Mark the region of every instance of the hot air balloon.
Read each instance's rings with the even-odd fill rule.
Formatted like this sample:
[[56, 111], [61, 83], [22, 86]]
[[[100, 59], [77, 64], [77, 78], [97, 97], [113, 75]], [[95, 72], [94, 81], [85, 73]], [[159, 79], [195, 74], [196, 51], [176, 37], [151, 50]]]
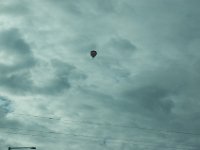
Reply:
[[90, 55], [94, 58], [97, 54], [98, 53], [94, 50], [93, 49], [90, 53]]

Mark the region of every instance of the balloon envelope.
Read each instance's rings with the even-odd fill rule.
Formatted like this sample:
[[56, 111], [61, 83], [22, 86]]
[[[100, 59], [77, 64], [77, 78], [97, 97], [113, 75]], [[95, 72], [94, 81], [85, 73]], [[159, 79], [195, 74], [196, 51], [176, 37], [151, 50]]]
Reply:
[[93, 49], [90, 53], [90, 55], [94, 58], [97, 54], [98, 53], [94, 50]]

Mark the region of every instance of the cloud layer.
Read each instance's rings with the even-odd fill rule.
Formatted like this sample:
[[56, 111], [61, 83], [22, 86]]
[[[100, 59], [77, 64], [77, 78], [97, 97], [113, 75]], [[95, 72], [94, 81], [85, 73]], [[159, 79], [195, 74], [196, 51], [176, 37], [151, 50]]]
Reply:
[[[158, 0], [143, 0], [139, 1], [133, 0], [118, 1], [110, 0], [90, 0], [86, 2], [81, 1], [43, 0], [39, 2], [26, 0], [6, 1], [0, 0], [0, 91], [0, 148], [5, 150], [7, 146], [35, 146], [39, 149], [62, 149], [66, 148], [73, 149], [100, 149], [104, 148], [111, 149], [158, 149], [199, 148], [200, 112], [199, 92], [200, 84], [199, 72], [200, 57], [199, 48], [200, 38], [199, 1], [175, 0], [162, 1]], [[96, 58], [92, 59], [89, 54], [92, 49], [97, 49], [98, 54]]]

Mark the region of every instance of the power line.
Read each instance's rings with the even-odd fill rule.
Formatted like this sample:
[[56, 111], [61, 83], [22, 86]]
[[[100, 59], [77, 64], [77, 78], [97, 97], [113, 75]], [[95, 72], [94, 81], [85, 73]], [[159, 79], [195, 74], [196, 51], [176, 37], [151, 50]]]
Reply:
[[[108, 140], [109, 142], [114, 143], [118, 143], [123, 144], [121, 143], [135, 145], [139, 146], [137, 145], [140, 144], [145, 144], [145, 146], [149, 146], [147, 148], [151, 147], [153, 148], [159, 145], [151, 144], [144, 143], [143, 141], [139, 141], [133, 142], [135, 141], [130, 142], [128, 141], [124, 141], [118, 140], [120, 141], [112, 140]], [[55, 138], [59, 138], [54, 136], [49, 136], [43, 135], [33, 134], [21, 133], [15, 132], [3, 131], [4, 133], [9, 134], [21, 135], [30, 136], [42, 137]], [[176, 147], [170, 146], [168, 147], [162, 146], [162, 148], [168, 149], [183, 150], [187, 149], [187, 150], [189, 149], [194, 150], [199, 148], [197, 147], [192, 146], [190, 147]], [[95, 142], [104, 141], [101, 139], [93, 139], [87, 138], [89, 139], [80, 139], [83, 140], [87, 140]], [[160, 144], [162, 143], [157, 143]], [[77, 139], [76, 140], [77, 142]]]
[[128, 128], [133, 129], [133, 128], [137, 129], [144, 130], [152, 132], [162, 133], [166, 133], [170, 134], [168, 133], [180, 134], [191, 135], [200, 136], [200, 133], [196, 133], [181, 131], [168, 130], [164, 130], [149, 128], [135, 126], [123, 125], [108, 123], [100, 123], [88, 121], [82, 121], [84, 120], [79, 121], [71, 120], [64, 119], [62, 120], [61, 117], [57, 118], [53, 117], [42, 116], [36, 115], [25, 114], [17, 113], [10, 113], [12, 114], [22, 116], [28, 116], [38, 118], [40, 118], [52, 120], [61, 120], [67, 123], [72, 122], [80, 124], [86, 124], [100, 126], [109, 126], [113, 127]]
[[52, 131], [43, 131], [39, 130], [27, 129], [16, 128], [6, 127], [0, 127], [1, 128], [6, 129], [10, 129], [22, 131], [32, 131], [40, 133], [54, 134], [61, 135], [71, 136], [80, 137], [89, 138], [96, 139], [100, 139], [98, 140], [102, 139], [106, 139], [110, 141], [118, 141], [123, 142], [127, 143], [125, 142], [130, 142], [134, 140], [132, 139], [123, 139], [123, 140], [112, 137], [101, 137], [90, 135], [75, 134], [69, 133], [64, 133]]

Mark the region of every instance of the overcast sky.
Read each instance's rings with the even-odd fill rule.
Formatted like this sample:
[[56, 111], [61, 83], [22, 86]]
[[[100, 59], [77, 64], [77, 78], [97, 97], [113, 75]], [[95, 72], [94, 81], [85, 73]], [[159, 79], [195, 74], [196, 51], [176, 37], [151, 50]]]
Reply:
[[[0, 150], [6, 150], [8, 146], [36, 146], [38, 150], [136, 150], [193, 149], [200, 149], [200, 49], [200, 0], [194, 0], [70, 0], [0, 0]], [[97, 50], [97, 56], [93, 59], [89, 56], [92, 49]]]

